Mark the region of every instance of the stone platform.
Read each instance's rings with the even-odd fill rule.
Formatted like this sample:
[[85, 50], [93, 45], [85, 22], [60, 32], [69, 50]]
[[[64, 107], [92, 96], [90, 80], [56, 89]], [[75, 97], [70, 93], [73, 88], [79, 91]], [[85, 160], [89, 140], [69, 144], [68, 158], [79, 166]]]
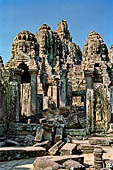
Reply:
[[[66, 155], [64, 156], [44, 156], [40, 158], [44, 159], [48, 159], [54, 162], [61, 164], [70, 159], [78, 162], [83, 163], [84, 161], [84, 157], [79, 155]], [[37, 157], [37, 159], [38, 159], [38, 158]]]
[[46, 155], [46, 149], [42, 147], [2, 147], [4, 148], [0, 148], [0, 161], [6, 161], [13, 160], [22, 159], [36, 157], [42, 156]]

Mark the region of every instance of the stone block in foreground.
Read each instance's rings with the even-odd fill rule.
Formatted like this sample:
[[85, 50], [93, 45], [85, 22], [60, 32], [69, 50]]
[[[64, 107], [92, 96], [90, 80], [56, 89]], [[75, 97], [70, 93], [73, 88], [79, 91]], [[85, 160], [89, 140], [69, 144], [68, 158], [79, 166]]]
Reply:
[[46, 169], [50, 170], [48, 169], [56, 170], [61, 167], [60, 166], [58, 163], [57, 163], [49, 159], [43, 158], [37, 158], [34, 162], [33, 164], [34, 170], [39, 170]]
[[62, 156], [63, 155], [72, 155], [76, 153], [77, 149], [77, 144], [67, 143], [61, 148], [60, 152]]
[[[67, 155], [63, 156], [48, 156], [40, 157], [36, 158], [36, 159], [33, 164], [34, 170], [43, 170], [39, 168], [43, 168], [44, 170], [48, 169], [46, 170], [52, 170], [50, 169], [54, 170], [58, 170], [58, 167], [60, 170], [62, 166], [62, 168], [65, 166], [61, 165], [66, 161], [70, 160], [71, 158], [71, 161], [75, 161], [79, 163], [76, 163], [76, 165], [80, 165], [80, 168], [82, 163], [83, 163], [84, 159], [82, 156], [76, 155]], [[85, 167], [83, 166], [82, 166], [83, 168]]]
[[46, 154], [46, 149], [42, 147], [2, 147], [4, 148], [0, 148], [0, 161], [6, 161], [20, 159], [30, 158], [34, 157], [45, 156]]
[[71, 169], [71, 168], [75, 170], [85, 170], [85, 169], [84, 165], [83, 165], [76, 161], [70, 160], [66, 161], [63, 163], [63, 166], [67, 169]]
[[[42, 158], [46, 159], [44, 158], [49, 159], [59, 164], [62, 164], [66, 161], [70, 159], [81, 163], [82, 165], [84, 161], [84, 157], [79, 155], [65, 155], [63, 156], [45, 156]], [[37, 157], [37, 159], [38, 159], [38, 158]]]
[[48, 150], [50, 151], [48, 151], [50, 155], [55, 155], [61, 148], [64, 144], [64, 141], [63, 143], [61, 139], [60, 141], [59, 141]]

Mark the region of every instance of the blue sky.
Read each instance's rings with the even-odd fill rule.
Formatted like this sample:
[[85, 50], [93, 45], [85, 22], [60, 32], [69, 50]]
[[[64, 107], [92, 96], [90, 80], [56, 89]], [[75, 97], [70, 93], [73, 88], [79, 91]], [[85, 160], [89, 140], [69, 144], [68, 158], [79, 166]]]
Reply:
[[70, 32], [72, 36], [73, 40], [76, 44], [80, 45], [81, 49], [83, 49], [83, 47], [88, 36], [91, 31], [93, 30], [101, 34], [108, 48], [113, 44], [113, 0], [0, 0], [0, 54], [3, 58], [5, 64], [9, 60], [11, 53], [11, 46], [13, 42], [14, 38], [18, 32], [25, 30], [32, 31], [35, 35], [38, 30], [38, 27], [45, 23], [49, 25], [50, 26], [52, 30], [56, 30], [57, 26], [58, 23], [63, 19], [67, 20], [68, 22]]

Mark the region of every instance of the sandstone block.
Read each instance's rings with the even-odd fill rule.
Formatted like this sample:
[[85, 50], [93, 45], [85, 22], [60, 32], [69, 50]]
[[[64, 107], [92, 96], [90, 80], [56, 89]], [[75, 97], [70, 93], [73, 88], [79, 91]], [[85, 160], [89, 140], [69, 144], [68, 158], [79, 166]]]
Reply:
[[49, 152], [50, 155], [55, 155], [61, 148], [64, 144], [64, 141], [63, 143], [61, 139], [60, 141], [58, 141], [55, 145], [50, 148], [48, 152]]
[[61, 149], [60, 151], [61, 155], [72, 155], [76, 153], [77, 149], [77, 145], [75, 144], [70, 143], [66, 143]]

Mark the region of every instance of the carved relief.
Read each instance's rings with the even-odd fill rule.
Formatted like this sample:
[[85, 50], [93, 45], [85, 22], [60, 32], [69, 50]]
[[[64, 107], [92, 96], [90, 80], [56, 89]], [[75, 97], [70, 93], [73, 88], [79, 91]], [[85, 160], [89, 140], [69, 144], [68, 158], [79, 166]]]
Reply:
[[110, 101], [108, 95], [107, 89], [105, 88], [101, 85], [101, 87], [100, 85], [97, 89], [96, 88], [94, 93], [95, 103], [95, 120], [97, 125], [101, 124], [100, 125], [100, 127], [105, 130], [108, 128], [108, 124], [110, 121]]
[[22, 84], [21, 85], [21, 115], [27, 117], [31, 115], [30, 112], [31, 114], [30, 105], [31, 92], [31, 88], [30, 83], [24, 83]]

